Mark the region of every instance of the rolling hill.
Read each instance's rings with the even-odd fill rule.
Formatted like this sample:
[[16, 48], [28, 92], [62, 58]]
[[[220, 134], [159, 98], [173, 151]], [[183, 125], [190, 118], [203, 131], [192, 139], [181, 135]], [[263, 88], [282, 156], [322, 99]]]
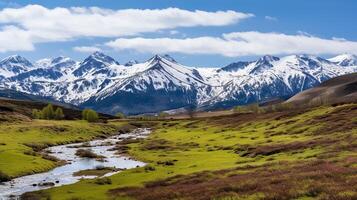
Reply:
[[309, 89], [297, 94], [285, 102], [291, 103], [298, 104], [311, 104], [323, 102], [330, 103], [340, 103], [357, 102], [357, 73], [349, 74], [330, 79], [313, 88]]

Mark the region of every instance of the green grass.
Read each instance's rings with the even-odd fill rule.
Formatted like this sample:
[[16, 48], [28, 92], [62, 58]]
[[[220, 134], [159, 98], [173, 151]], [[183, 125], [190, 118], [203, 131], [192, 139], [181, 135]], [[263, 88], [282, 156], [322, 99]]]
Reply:
[[0, 171], [12, 177], [14, 177], [46, 171], [58, 165], [60, 163], [42, 158], [42, 156], [35, 152], [31, 147], [40, 148], [51, 145], [56, 145], [91, 140], [97, 137], [104, 136], [115, 133], [116, 129], [124, 123], [95, 124], [91, 124], [84, 121], [65, 121], [34, 120], [32, 121], [17, 123], [4, 123], [0, 124]]
[[[129, 144], [129, 154], [136, 159], [149, 163], [153, 170], [145, 170], [145, 167], [128, 170], [110, 177], [113, 184], [103, 185], [98, 185], [92, 180], [83, 180], [75, 184], [50, 189], [45, 191], [53, 199], [58, 200], [75, 198], [84, 199], [107, 199], [109, 190], [123, 187], [136, 186], [143, 186], [147, 182], [160, 180], [177, 175], [182, 175], [205, 171], [213, 171], [248, 166], [260, 166], [270, 163], [286, 162], [291, 163], [298, 163], [302, 161], [314, 160], [327, 152], [332, 152], [331, 148], [338, 146], [340, 142], [329, 146], [318, 144], [312, 147], [303, 147], [292, 150], [285, 150], [269, 155], [241, 156], [235, 151], [237, 147], [247, 145], [254, 148], [266, 145], [275, 146], [287, 143], [312, 141], [323, 138], [334, 139], [348, 134], [356, 139], [357, 130], [354, 128], [342, 133], [338, 132], [326, 136], [319, 132], [327, 124], [322, 120], [315, 123], [309, 122], [316, 117], [325, 115], [341, 107], [323, 107], [280, 119], [276, 119], [277, 116], [265, 115], [260, 118], [248, 120], [241, 122], [232, 122], [233, 118], [226, 117], [221, 124], [217, 118], [208, 119], [165, 121], [159, 123], [151, 135], [143, 141]], [[328, 159], [339, 159], [348, 156], [356, 156], [356, 152], [348, 150], [338, 152]], [[256, 194], [248, 197], [255, 200], [260, 195]], [[172, 162], [174, 165], [163, 165], [167, 161]], [[126, 199], [129, 197], [121, 196], [116, 199]], [[243, 173], [246, 171], [242, 170], [234, 173]], [[285, 168], [278, 165], [277, 168]]]

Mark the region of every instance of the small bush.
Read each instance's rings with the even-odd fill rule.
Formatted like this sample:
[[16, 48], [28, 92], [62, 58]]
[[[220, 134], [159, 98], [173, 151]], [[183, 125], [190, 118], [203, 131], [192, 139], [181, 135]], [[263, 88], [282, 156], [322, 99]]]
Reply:
[[148, 165], [144, 167], [144, 170], [147, 171], [155, 171], [156, 169], [156, 168], [150, 165]]
[[105, 178], [99, 178], [95, 179], [94, 183], [100, 185], [108, 185], [112, 184], [112, 180], [108, 177], [103, 177]]

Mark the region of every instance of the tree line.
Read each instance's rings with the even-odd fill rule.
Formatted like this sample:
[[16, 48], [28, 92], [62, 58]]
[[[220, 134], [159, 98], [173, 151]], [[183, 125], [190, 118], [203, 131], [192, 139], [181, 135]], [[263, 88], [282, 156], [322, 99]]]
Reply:
[[33, 118], [38, 119], [56, 120], [59, 120], [64, 119], [65, 116], [63, 112], [62, 108], [58, 107], [55, 109], [54, 109], [52, 104], [49, 104], [41, 110], [35, 109], [32, 110], [32, 114]]
[[[35, 119], [56, 120], [61, 120], [65, 118], [62, 108], [58, 107], [55, 110], [52, 104], [49, 104], [40, 110], [38, 109], [33, 109], [32, 112], [32, 117]], [[82, 119], [87, 121], [90, 122], [97, 122], [99, 119], [97, 112], [91, 109], [84, 109], [82, 112]]]

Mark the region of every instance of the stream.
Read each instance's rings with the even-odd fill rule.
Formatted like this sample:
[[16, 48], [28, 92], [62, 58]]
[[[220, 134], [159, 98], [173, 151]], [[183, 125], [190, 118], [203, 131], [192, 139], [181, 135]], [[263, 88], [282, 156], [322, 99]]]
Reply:
[[[8, 182], [0, 183], [0, 200], [14, 199], [18, 199], [19, 195], [28, 192], [40, 190], [63, 185], [73, 184], [84, 178], [90, 179], [91, 178], [96, 178], [96, 176], [74, 176], [73, 173], [83, 170], [91, 169], [95, 169], [99, 166], [117, 168], [118, 171], [108, 173], [103, 176], [109, 176], [119, 172], [124, 169], [127, 169], [144, 166], [145, 163], [133, 160], [128, 157], [116, 154], [116, 151], [110, 150], [115, 147], [115, 143], [129, 138], [145, 138], [150, 133], [149, 129], [140, 128], [129, 133], [117, 135], [104, 139], [89, 141], [89, 147], [78, 147], [85, 143], [78, 143], [56, 146], [50, 147], [44, 150], [50, 155], [67, 162], [66, 164], [55, 168], [47, 172], [24, 176], [16, 178]], [[93, 158], [84, 158], [76, 156], [75, 154], [78, 149], [91, 149], [94, 153], [105, 157], [104, 160], [99, 161]]]

